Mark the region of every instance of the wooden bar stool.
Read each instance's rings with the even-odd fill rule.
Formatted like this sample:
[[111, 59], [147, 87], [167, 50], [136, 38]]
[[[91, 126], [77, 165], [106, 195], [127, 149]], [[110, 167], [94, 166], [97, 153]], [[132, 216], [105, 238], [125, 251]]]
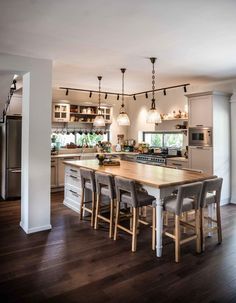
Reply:
[[[91, 226], [95, 225], [94, 224], [95, 208], [95, 196], [96, 192], [95, 175], [93, 170], [88, 169], [84, 168], [80, 168], [81, 182], [82, 192], [81, 196], [80, 215], [80, 219], [82, 220], [84, 215], [84, 211], [91, 213]], [[83, 201], [85, 200], [85, 191], [86, 189], [90, 191], [92, 195], [92, 201], [87, 202]], [[88, 208], [86, 205], [89, 203], [91, 203], [91, 208]]]
[[[168, 232], [164, 232], [165, 235], [171, 238], [175, 241], [175, 261], [178, 262], [180, 261], [180, 246], [183, 244], [195, 239], [196, 241], [196, 250], [199, 254], [201, 251], [201, 244], [200, 221], [200, 206], [202, 186], [202, 182], [197, 182], [195, 183], [179, 186], [177, 196], [172, 198], [171, 196], [164, 200], [164, 210], [170, 213], [174, 214], [174, 219], [175, 225], [174, 230], [174, 234]], [[192, 224], [181, 219], [182, 214], [191, 210], [195, 210], [195, 224]], [[187, 228], [194, 230], [195, 232], [194, 234], [188, 237], [181, 240], [181, 232], [180, 227], [181, 225]]]
[[[201, 209], [200, 207], [201, 214], [201, 239], [202, 249], [204, 252], [205, 248], [205, 238], [206, 234], [210, 232], [217, 231], [218, 235], [218, 243], [221, 244], [222, 240], [221, 216], [220, 213], [220, 204], [221, 194], [223, 179], [221, 178], [214, 178], [216, 179], [211, 179], [203, 181], [203, 187], [201, 201]], [[215, 205], [216, 215], [216, 219], [213, 218], [213, 208]], [[204, 209], [207, 209], [208, 211], [207, 217], [204, 216]], [[208, 227], [206, 229], [204, 222], [205, 224], [205, 219], [206, 219], [208, 223]], [[215, 224], [215, 226], [212, 225]]]
[[[99, 219], [100, 219], [108, 223], [109, 223], [109, 237], [112, 238], [113, 234], [113, 227], [114, 207], [114, 200], [116, 196], [115, 191], [115, 187], [114, 180], [113, 176], [108, 174], [97, 172], [95, 172], [95, 176], [97, 193], [96, 209], [95, 218], [95, 222], [94, 229], [98, 229], [98, 223]], [[101, 196], [104, 196], [109, 198], [110, 202], [110, 214], [109, 218], [106, 217], [101, 214], [102, 207], [101, 202]]]
[[[138, 223], [142, 223], [146, 224], [147, 222], [144, 223], [142, 220], [139, 220], [139, 208], [150, 205], [155, 201], [155, 197], [150, 195], [146, 192], [137, 190], [135, 181], [126, 178], [116, 177], [115, 176], [116, 197], [117, 195], [116, 212], [114, 234], [114, 240], [118, 239], [117, 238], [118, 228], [132, 235], [132, 252], [136, 252], [137, 242], [137, 231]], [[120, 214], [120, 204], [123, 203], [130, 207], [132, 211], [132, 227], [133, 228], [129, 229], [124, 226], [119, 224]], [[152, 248], [155, 249], [155, 207], [153, 207], [153, 219], [152, 226], [153, 230], [152, 235]]]

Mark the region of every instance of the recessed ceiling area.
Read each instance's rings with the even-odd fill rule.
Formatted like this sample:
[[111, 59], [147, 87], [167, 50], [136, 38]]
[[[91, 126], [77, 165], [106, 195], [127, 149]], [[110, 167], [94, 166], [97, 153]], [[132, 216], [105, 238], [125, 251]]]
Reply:
[[235, 19], [236, 1], [232, 0], [217, 1], [187, 0], [174, 1], [166, 0], [133, 1], [129, 0], [124, 1], [106, 0], [97, 1], [59, 0], [41, 1], [19, 0], [9, 0], [0, 2], [0, 52], [8, 53], [39, 58], [48, 58], [53, 60], [53, 87], [64, 86], [97, 89], [97, 75], [103, 75], [103, 90], [121, 90], [120, 67], [127, 67], [125, 92], [130, 93], [150, 89], [151, 64], [147, 58], [155, 55], [158, 59], [156, 64], [157, 82], [157, 87], [185, 82], [195, 83], [236, 78], [236, 24]]

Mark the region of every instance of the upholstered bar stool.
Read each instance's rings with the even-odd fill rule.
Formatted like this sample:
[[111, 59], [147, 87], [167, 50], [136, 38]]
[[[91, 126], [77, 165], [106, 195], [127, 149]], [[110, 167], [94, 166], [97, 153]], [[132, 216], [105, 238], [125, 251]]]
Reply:
[[[202, 250], [206, 249], [205, 248], [205, 237], [207, 233], [217, 230], [218, 236], [218, 243], [220, 244], [222, 241], [221, 217], [220, 212], [220, 206], [221, 192], [223, 180], [222, 178], [214, 178], [216, 179], [211, 179], [203, 181], [203, 187], [201, 201], [201, 238]], [[216, 219], [213, 218], [213, 211], [215, 205], [216, 215]], [[206, 219], [208, 223], [208, 227], [206, 229], [204, 222], [205, 224], [205, 219]], [[207, 217], [204, 216], [204, 209], [207, 209]], [[212, 225], [215, 224], [215, 226]]]
[[[135, 181], [125, 178], [119, 177], [115, 177], [115, 183], [117, 200], [116, 207], [115, 225], [114, 232], [114, 240], [118, 239], [117, 238], [118, 228], [132, 235], [132, 252], [136, 252], [137, 242], [137, 232], [138, 222], [143, 223], [143, 221], [139, 219], [139, 208], [150, 205], [155, 201], [155, 197], [145, 192], [137, 190]], [[119, 224], [120, 214], [120, 205], [122, 202], [132, 209], [132, 227], [133, 228], [129, 229], [124, 226]], [[155, 207], [153, 207], [153, 217], [154, 219], [152, 223], [152, 248], [155, 249]]]
[[[116, 196], [115, 191], [115, 185], [113, 176], [108, 174], [99, 172], [95, 172], [95, 176], [97, 193], [96, 207], [95, 220], [94, 228], [98, 230], [98, 223], [99, 219], [108, 223], [109, 223], [109, 237], [112, 238], [113, 234], [113, 225], [114, 219], [113, 221], [114, 213], [114, 200]], [[101, 201], [102, 196], [108, 197], [110, 201], [110, 213], [109, 218], [103, 216], [101, 212], [102, 208]]]
[[[188, 242], [192, 240], [196, 240], [196, 250], [199, 254], [201, 251], [200, 214], [200, 203], [202, 187], [202, 182], [198, 182], [180, 186], [179, 185], [177, 196], [172, 198], [171, 196], [164, 200], [164, 210], [170, 213], [174, 214], [175, 221], [174, 234], [168, 232], [164, 232], [165, 235], [171, 238], [175, 241], [175, 261], [178, 262], [180, 261], [180, 246], [183, 244]], [[195, 225], [188, 222], [181, 220], [182, 214], [191, 210], [195, 210]], [[194, 231], [195, 231], [193, 235], [187, 237], [181, 240], [181, 232], [180, 227], [181, 225]]]
[[[91, 226], [95, 225], [94, 224], [95, 208], [95, 199], [96, 191], [95, 176], [94, 171], [89, 169], [84, 168], [80, 168], [81, 182], [82, 192], [81, 197], [80, 214], [80, 218], [82, 221], [83, 217], [84, 211], [91, 213]], [[85, 200], [85, 191], [86, 189], [90, 191], [92, 195], [92, 201], [87, 202], [83, 201]], [[89, 208], [88, 209], [87, 204], [91, 203], [91, 208]]]

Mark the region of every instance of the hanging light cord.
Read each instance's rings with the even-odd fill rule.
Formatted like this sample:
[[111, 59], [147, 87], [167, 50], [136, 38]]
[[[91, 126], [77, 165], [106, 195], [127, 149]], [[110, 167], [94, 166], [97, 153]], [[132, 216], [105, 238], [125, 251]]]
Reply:
[[121, 106], [123, 110], [124, 107], [124, 74], [126, 70], [125, 68], [121, 68], [122, 76], [122, 103]]
[[155, 70], [154, 66], [156, 59], [157, 58], [152, 57], [150, 58], [152, 65], [152, 100], [151, 109], [155, 110], [156, 106], [155, 108]]
[[98, 110], [100, 110], [101, 98], [101, 82], [102, 76], [98, 76], [99, 84], [99, 96], [98, 97], [99, 101], [98, 106]]

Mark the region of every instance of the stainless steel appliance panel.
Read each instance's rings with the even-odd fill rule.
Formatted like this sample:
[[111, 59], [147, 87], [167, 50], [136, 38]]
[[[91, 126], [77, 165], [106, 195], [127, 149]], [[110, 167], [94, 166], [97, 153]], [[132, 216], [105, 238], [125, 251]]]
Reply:
[[212, 146], [212, 128], [210, 127], [190, 127], [189, 130], [189, 146], [200, 146], [204, 147], [204, 146], [208, 147]]
[[7, 133], [6, 140], [6, 151], [7, 149], [6, 158], [7, 168], [16, 168], [21, 167], [21, 123], [22, 123], [21, 119], [14, 119], [8, 118], [6, 122], [6, 135]]
[[21, 193], [21, 169], [19, 168], [17, 169], [7, 169], [6, 174], [6, 198], [10, 197], [12, 198], [16, 197], [20, 197]]

